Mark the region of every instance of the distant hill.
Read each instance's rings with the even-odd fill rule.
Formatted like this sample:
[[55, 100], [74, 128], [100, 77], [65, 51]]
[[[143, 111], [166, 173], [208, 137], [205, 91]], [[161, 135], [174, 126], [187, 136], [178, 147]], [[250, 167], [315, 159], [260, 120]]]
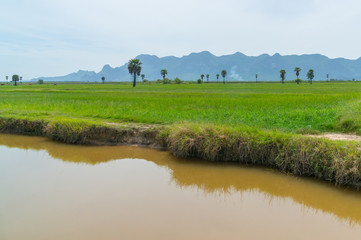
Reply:
[[[161, 78], [160, 69], [168, 69], [168, 78], [172, 78], [178, 77], [183, 80], [195, 80], [199, 78], [201, 74], [210, 74], [210, 80], [215, 82], [217, 73], [224, 69], [228, 72], [226, 79], [233, 81], [254, 81], [257, 72], [259, 81], [279, 81], [279, 70], [284, 69], [287, 71], [286, 80], [292, 80], [296, 78], [293, 69], [299, 66], [302, 70], [300, 76], [301, 79], [306, 79], [306, 74], [309, 69], [314, 69], [315, 73], [315, 80], [325, 80], [328, 73], [330, 78], [344, 80], [361, 79], [361, 58], [354, 60], [350, 60], [342, 58], [332, 59], [319, 54], [303, 55], [290, 55], [282, 56], [278, 54], [271, 56], [267, 54], [263, 54], [259, 56], [247, 56], [238, 52], [234, 54], [221, 56], [217, 57], [209, 52], [206, 51], [198, 53], [193, 53], [189, 55], [178, 58], [173, 56], [159, 58], [153, 55], [140, 55], [136, 57], [140, 59], [143, 64], [142, 73], [146, 74], [146, 79], [151, 80], [155, 80]], [[100, 81], [103, 75], [107, 81], [130, 81], [131, 79], [127, 69], [127, 62], [122, 66], [113, 68], [106, 64], [99, 73], [92, 71], [79, 71], [65, 76], [53, 77], [41, 77], [32, 80], [43, 79], [46, 81]]]

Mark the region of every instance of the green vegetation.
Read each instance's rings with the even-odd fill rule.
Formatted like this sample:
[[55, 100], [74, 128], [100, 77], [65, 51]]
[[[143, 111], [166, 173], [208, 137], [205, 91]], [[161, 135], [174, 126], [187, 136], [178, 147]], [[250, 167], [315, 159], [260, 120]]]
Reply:
[[12, 81], [13, 81], [15, 86], [17, 86], [17, 82], [19, 81], [19, 75], [14, 74], [12, 77]]
[[166, 84], [166, 82], [165, 78], [168, 73], [166, 69], [162, 69], [161, 72], [160, 72], [163, 78], [163, 84]]
[[280, 69], [280, 76], [282, 84], [284, 84], [285, 79], [286, 75], [286, 70], [282, 69], [281, 71]]
[[295, 72], [297, 77], [296, 82], [298, 84], [302, 83], [301, 82], [301, 80], [299, 78], [300, 71], [303, 70], [301, 68], [297, 67], [294, 69], [294, 73]]
[[133, 75], [133, 87], [137, 86], [136, 85], [136, 80], [137, 76], [140, 76], [141, 71], [142, 67], [141, 66], [142, 64], [139, 59], [130, 59], [128, 65], [128, 70], [131, 75]]
[[309, 69], [309, 71], [307, 73], [307, 78], [309, 79], [310, 83], [311, 85], [314, 78], [314, 70], [313, 69]]
[[225, 78], [227, 74], [227, 71], [226, 70], [222, 70], [221, 73], [221, 74], [223, 78], [223, 82], [225, 85]]
[[37, 82], [39, 83], [37, 84], [43, 84], [44, 82], [44, 80], [43, 79], [39, 79]]
[[202, 74], [201, 75], [201, 80], [203, 83], [204, 76], [206, 75]]
[[48, 84], [30, 86], [26, 85], [19, 86], [15, 90], [14, 86], [1, 86], [0, 91], [1, 97], [0, 101], [1, 117], [27, 117], [35, 119], [50, 120], [56, 117], [86, 119], [91, 119], [95, 121], [122, 122], [131, 122], [151, 124], [170, 124], [187, 122], [202, 124], [213, 124], [221, 126], [244, 126], [295, 133], [300, 132], [308, 132], [312, 133], [340, 131], [361, 133], [361, 123], [359, 115], [361, 108], [361, 83], [355, 82], [344, 83], [316, 83], [311, 86], [306, 84], [297, 85], [289, 84], [232, 84], [224, 85], [210, 84], [206, 85], [190, 84], [168, 84], [164, 85], [152, 84], [141, 84], [135, 90], [126, 84], [108, 84], [104, 85], [88, 84], [59, 84], [55, 86]]
[[360, 187], [361, 176], [360, 145], [356, 143], [316, 139], [298, 134], [330, 132], [353, 132], [361, 134], [361, 82], [346, 82], [344, 83], [284, 84], [267, 83], [253, 84], [140, 84], [136, 89], [127, 84], [61, 84], [23, 85], [16, 87], [5, 85], [0, 87], [0, 132], [8, 132], [48, 136], [54, 139], [69, 143], [84, 144], [114, 144], [121, 143], [154, 144], [170, 149], [175, 155], [185, 157], [195, 157], [215, 161], [229, 161], [267, 166], [302, 176], [310, 176], [334, 182], [338, 184]]

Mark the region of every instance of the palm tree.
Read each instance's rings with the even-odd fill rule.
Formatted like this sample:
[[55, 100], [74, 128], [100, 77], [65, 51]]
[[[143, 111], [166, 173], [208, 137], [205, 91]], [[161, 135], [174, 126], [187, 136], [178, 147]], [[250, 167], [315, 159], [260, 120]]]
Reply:
[[17, 81], [19, 81], [19, 76], [15, 74], [12, 76], [12, 81], [14, 81], [14, 85], [17, 86]]
[[312, 81], [314, 77], [314, 70], [313, 69], [309, 69], [309, 71], [307, 73], [307, 77], [310, 81], [310, 84], [312, 84]]
[[130, 74], [134, 76], [133, 81], [133, 87], [137, 86], [136, 85], [136, 80], [137, 74], [139, 77], [142, 68], [141, 66], [142, 64], [139, 59], [130, 59], [128, 63], [128, 70]]
[[329, 81], [329, 74], [326, 74], [327, 82]]
[[227, 71], [226, 70], [222, 70], [221, 73], [221, 74], [223, 78], [223, 82], [225, 85], [225, 78], [227, 74]]
[[221, 75], [217, 74], [216, 75], [217, 79], [217, 83], [218, 83], [219, 77]]
[[297, 82], [298, 85], [300, 82], [299, 78], [299, 74], [302, 69], [298, 67], [297, 66], [294, 70], [296, 74], [297, 78], [296, 82]]
[[163, 75], [163, 84], [165, 84], [165, 77], [168, 73], [166, 69], [162, 69], [161, 72], [162, 77]]
[[203, 79], [205, 75], [203, 74], [201, 74], [201, 79], [203, 83]]
[[103, 76], [102, 75], [101, 79], [104, 85], [105, 79], [105, 77]]
[[280, 75], [282, 84], [284, 84], [284, 81], [286, 76], [286, 72], [283, 68], [281, 71], [280, 69]]
[[256, 84], [258, 79], [258, 74], [255, 75], [256, 79]]
[[141, 74], [142, 81], [144, 81], [145, 77], [145, 74]]
[[207, 74], [206, 76], [207, 80], [207, 84], [208, 83], [209, 77], [211, 75]]

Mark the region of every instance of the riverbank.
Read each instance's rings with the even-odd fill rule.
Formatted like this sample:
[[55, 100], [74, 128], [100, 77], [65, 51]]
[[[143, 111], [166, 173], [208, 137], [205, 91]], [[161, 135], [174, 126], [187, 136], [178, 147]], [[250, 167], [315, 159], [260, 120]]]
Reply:
[[361, 188], [361, 147], [359, 143], [350, 141], [336, 141], [274, 131], [259, 130], [250, 128], [232, 128], [220, 127], [208, 124], [186, 124], [152, 125], [104, 123], [73, 119], [60, 119], [51, 121], [8, 118], [0, 118], [0, 132], [18, 134], [45, 136], [57, 141], [72, 144], [97, 145], [109, 145], [134, 144], [165, 149], [170, 151], [176, 156], [186, 158], [198, 158], [209, 161], [235, 162], [242, 164], [270, 167], [285, 173], [289, 173], [297, 176], [310, 177], [331, 182], [341, 186], [350, 186], [357, 189]]

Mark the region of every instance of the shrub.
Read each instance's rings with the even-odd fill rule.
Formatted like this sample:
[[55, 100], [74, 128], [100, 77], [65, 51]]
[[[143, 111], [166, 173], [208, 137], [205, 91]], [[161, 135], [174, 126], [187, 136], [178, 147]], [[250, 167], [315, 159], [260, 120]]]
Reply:
[[180, 84], [184, 82], [183, 81], [177, 77], [177, 78], [174, 79], [174, 81], [176, 84]]
[[158, 79], [157, 78], [156, 83], [163, 83], [163, 80], [162, 79]]
[[301, 79], [296, 79], [292, 81], [296, 83], [299, 84], [303, 82], [303, 80]]
[[165, 84], [171, 84], [172, 82], [173, 81], [167, 78], [165, 78], [164, 81]]
[[44, 82], [44, 80], [43, 79], [39, 79], [38, 82], [38, 84], [43, 84]]
[[201, 78], [200, 80], [199, 78], [197, 81], [198, 84], [201, 84], [202, 82]]

